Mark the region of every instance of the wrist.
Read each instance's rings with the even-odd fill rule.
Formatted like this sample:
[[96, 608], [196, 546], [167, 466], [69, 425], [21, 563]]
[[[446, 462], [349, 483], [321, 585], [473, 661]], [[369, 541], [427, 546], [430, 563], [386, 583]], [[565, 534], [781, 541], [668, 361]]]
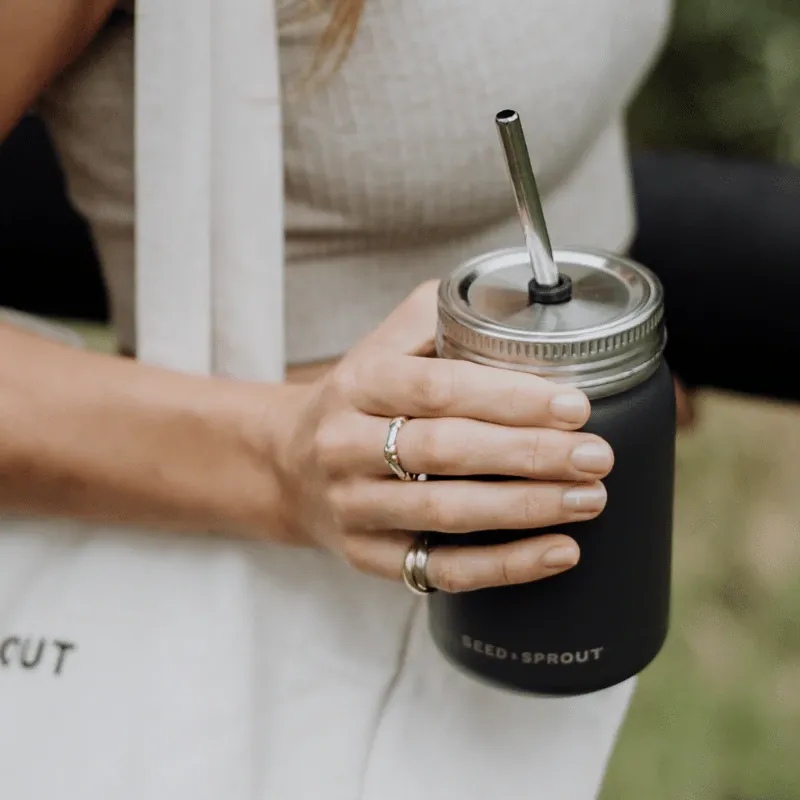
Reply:
[[290, 510], [287, 506], [285, 493], [281, 491], [281, 456], [288, 431], [294, 427], [293, 418], [308, 388], [288, 385], [262, 385], [231, 380], [215, 379], [214, 395], [205, 397], [200, 415], [203, 419], [207, 437], [218, 442], [215, 451], [215, 465], [194, 483], [200, 489], [197, 500], [215, 533], [294, 544], [289, 524]]
[[283, 513], [274, 460], [274, 431], [287, 422], [283, 414], [293, 411], [284, 399], [289, 387], [188, 375], [72, 348], [0, 326], [0, 385], [3, 404], [0, 426], [0, 510], [52, 517], [66, 517], [104, 524], [133, 525], [173, 532], [201, 532], [257, 538], [281, 538]]

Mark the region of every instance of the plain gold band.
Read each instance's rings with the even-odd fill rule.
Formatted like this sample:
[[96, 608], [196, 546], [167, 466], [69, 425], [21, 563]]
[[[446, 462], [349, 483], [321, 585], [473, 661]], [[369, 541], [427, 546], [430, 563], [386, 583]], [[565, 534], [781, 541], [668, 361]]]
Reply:
[[409, 590], [418, 595], [427, 595], [437, 590], [428, 583], [427, 574], [427, 566], [431, 549], [428, 543], [428, 537], [425, 533], [417, 536], [406, 552], [403, 563], [402, 576], [405, 584]]

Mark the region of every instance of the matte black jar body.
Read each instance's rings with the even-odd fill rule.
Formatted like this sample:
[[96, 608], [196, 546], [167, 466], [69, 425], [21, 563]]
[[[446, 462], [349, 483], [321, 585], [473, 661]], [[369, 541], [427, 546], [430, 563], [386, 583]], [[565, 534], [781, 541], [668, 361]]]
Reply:
[[[575, 538], [582, 550], [579, 564], [567, 572], [531, 584], [456, 594], [434, 592], [429, 599], [430, 628], [435, 642], [448, 659], [465, 672], [499, 686], [528, 693], [559, 696], [590, 693], [624, 681], [644, 669], [660, 651], [666, 637], [669, 616], [674, 475], [675, 407], [673, 383], [663, 356], [666, 334], [663, 321], [663, 293], [657, 278], [641, 265], [601, 251], [557, 251], [554, 255], [561, 272], [571, 280], [572, 296], [560, 305], [539, 305], [528, 295], [529, 261], [525, 249], [493, 252], [460, 266], [439, 289], [438, 355], [528, 372], [583, 389], [590, 398], [593, 412], [585, 429], [607, 439], [615, 453], [615, 467], [604, 482], [609, 496], [606, 507], [596, 519], [557, 527]], [[432, 533], [433, 545], [490, 545], [546, 533], [548, 529], [525, 531], [483, 531], [455, 537]]]
[[[457, 594], [437, 593], [430, 596], [429, 624], [436, 644], [447, 658], [463, 669], [500, 686], [529, 693], [552, 695], [585, 694], [617, 684], [639, 673], [656, 657], [664, 642], [668, 627], [670, 590], [675, 426], [674, 387], [665, 362], [656, 373], [639, 385], [620, 394], [595, 400], [586, 430], [598, 434], [611, 444], [615, 453], [615, 468], [605, 481], [609, 499], [605, 510], [594, 520], [561, 526], [557, 529], [574, 537], [582, 550], [580, 564], [565, 573], [532, 584]], [[525, 532], [488, 531], [465, 535], [458, 543], [488, 545], [549, 532], [545, 529]]]

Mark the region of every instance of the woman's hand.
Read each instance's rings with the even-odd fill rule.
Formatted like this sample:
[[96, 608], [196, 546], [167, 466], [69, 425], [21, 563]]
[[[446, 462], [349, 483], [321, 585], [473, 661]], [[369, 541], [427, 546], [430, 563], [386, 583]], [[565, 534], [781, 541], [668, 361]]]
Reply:
[[[377, 330], [352, 351], [331, 372], [303, 392], [295, 423], [281, 437], [277, 455], [286, 526], [294, 540], [334, 550], [358, 570], [398, 580], [406, 552], [416, 531], [452, 533], [456, 545], [459, 533], [490, 529], [530, 529], [595, 518], [607, 501], [601, 480], [613, 466], [612, 449], [599, 437], [575, 431], [589, 419], [590, 405], [584, 393], [526, 374], [464, 362], [429, 358], [436, 318], [436, 283], [422, 285]], [[579, 549], [567, 535], [549, 534], [491, 547], [438, 547], [431, 552], [427, 575], [430, 585], [452, 592], [527, 582], [564, 571], [578, 563]], [[393, 475], [384, 460], [383, 447], [391, 418], [402, 415], [412, 418], [399, 433], [397, 445], [402, 467], [410, 472], [457, 477], [447, 481], [403, 482]], [[484, 481], [469, 479], [475, 474], [507, 476], [510, 480]]]

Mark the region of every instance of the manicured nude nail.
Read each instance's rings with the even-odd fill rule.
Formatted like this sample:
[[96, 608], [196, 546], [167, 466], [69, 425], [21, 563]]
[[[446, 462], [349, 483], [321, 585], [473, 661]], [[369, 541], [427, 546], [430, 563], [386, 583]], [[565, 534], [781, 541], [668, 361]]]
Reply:
[[575, 424], [584, 423], [588, 419], [590, 412], [590, 408], [589, 403], [585, 395], [576, 391], [569, 391], [555, 396], [551, 399], [550, 408], [552, 413], [558, 420], [566, 423]]
[[543, 554], [542, 561], [545, 566], [552, 569], [567, 569], [578, 563], [579, 555], [577, 548], [573, 546], [562, 545], [553, 547]]
[[603, 442], [585, 442], [572, 449], [571, 460], [575, 468], [582, 471], [591, 473], [604, 474], [610, 470], [613, 464], [613, 453], [609, 445]]
[[562, 499], [563, 507], [568, 510], [580, 512], [591, 512], [600, 511], [605, 507], [607, 496], [606, 491], [604, 486], [601, 484], [597, 486], [581, 487], [572, 488], [564, 492]]

